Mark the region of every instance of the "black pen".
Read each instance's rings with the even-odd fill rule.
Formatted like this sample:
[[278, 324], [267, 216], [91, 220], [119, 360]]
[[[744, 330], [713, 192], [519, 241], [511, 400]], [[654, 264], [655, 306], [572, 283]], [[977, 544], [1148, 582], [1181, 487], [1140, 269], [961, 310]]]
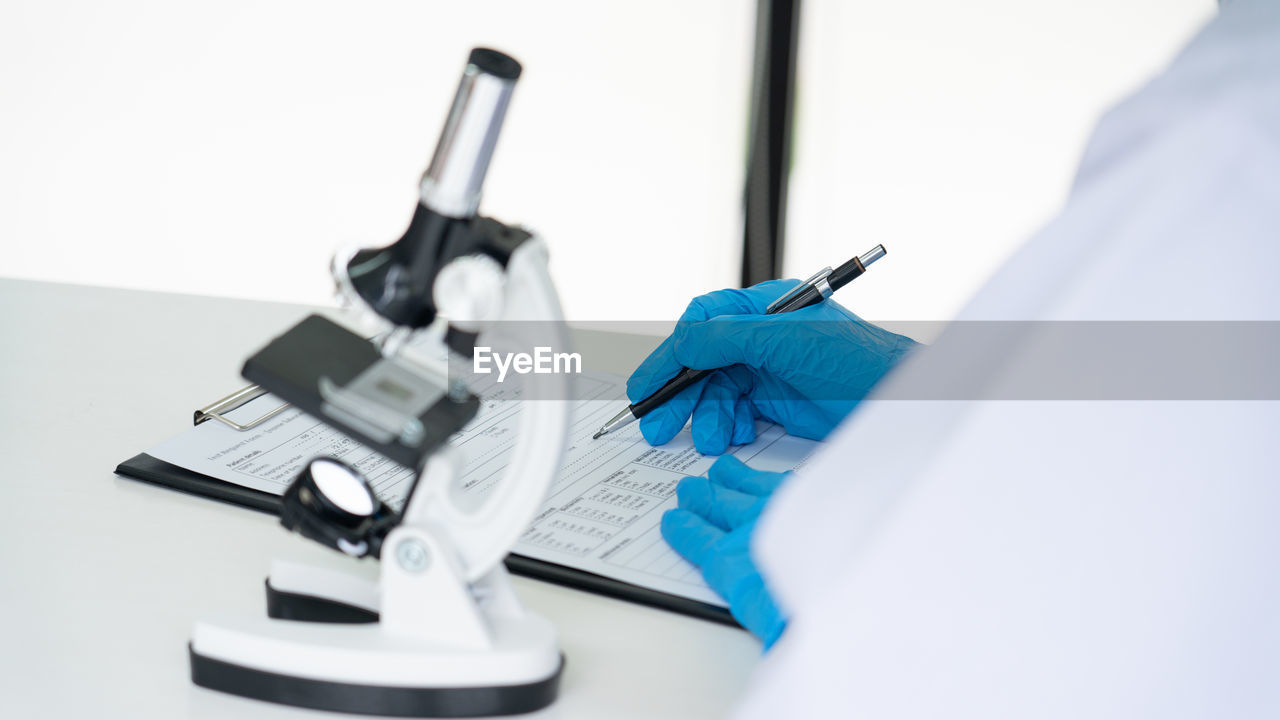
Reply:
[[[765, 314], [775, 314], [795, 311], [824, 301], [835, 292], [866, 271], [868, 266], [885, 255], [886, 251], [883, 245], [878, 245], [861, 256], [853, 258], [833, 270], [829, 267], [820, 271], [769, 305]], [[598, 438], [639, 419], [671, 399], [687, 388], [713, 373], [715, 369], [694, 370], [686, 367], [650, 396], [624, 409], [603, 425], [592, 439]]]

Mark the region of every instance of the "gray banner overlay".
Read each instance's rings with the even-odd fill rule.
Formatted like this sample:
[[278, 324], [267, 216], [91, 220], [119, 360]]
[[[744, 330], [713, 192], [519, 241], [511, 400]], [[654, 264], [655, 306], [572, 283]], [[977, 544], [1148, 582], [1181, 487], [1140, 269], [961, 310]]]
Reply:
[[[876, 399], [958, 401], [977, 400], [1054, 401], [1138, 400], [1143, 401], [1280, 400], [1280, 322], [1252, 321], [1154, 322], [1140, 321], [1066, 322], [1031, 322], [877, 323], [907, 337], [937, 339], [913, 351], [872, 391]], [[696, 324], [675, 329], [682, 342], [728, 342], [743, 346], [751, 364], [785, 382], [798, 373], [821, 373], [822, 367], [858, 361], [844, 322], [780, 321], [776, 318], [739, 321], [708, 334]], [[549, 323], [522, 323], [493, 328], [476, 343], [496, 348], [499, 336], [521, 339], [507, 348], [535, 355], [539, 346], [552, 353], [580, 353], [582, 370], [628, 374], [674, 325], [669, 322], [598, 322], [586, 326], [569, 324], [571, 337], [584, 332], [620, 333], [616, 342], [635, 348], [633, 363], [621, 369], [576, 348], [557, 347], [549, 338], [561, 336]], [[535, 372], [519, 375], [511, 370], [504, 381], [528, 383], [533, 396], [558, 399], [565, 391]], [[752, 339], [774, 332], [784, 333], [789, 348], [784, 357], [769, 348], [751, 346]], [[788, 393], [771, 389], [770, 384], [750, 382], [743, 390], [767, 399], [786, 400]], [[863, 399], [856, 392], [845, 393], [834, 383], [819, 400], [846, 401]], [[461, 376], [469, 373], [474, 367], [460, 356], [451, 364]]]

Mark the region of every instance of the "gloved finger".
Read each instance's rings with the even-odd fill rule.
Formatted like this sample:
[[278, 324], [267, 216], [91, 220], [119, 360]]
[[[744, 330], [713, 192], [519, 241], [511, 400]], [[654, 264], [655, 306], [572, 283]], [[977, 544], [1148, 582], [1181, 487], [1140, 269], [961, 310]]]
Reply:
[[693, 299], [679, 319], [680, 323], [699, 322], [721, 315], [761, 315], [765, 313], [768, 305], [794, 287], [800, 281], [793, 279], [781, 279], [761, 282], [748, 288], [721, 290], [699, 296]]
[[736, 366], [718, 371], [709, 377], [692, 415], [692, 437], [696, 449], [705, 454], [716, 455], [724, 453], [732, 442], [735, 428], [735, 415], [738, 402], [753, 384], [751, 374], [745, 367]]
[[744, 395], [738, 397], [734, 412], [734, 428], [731, 442], [735, 445], [742, 445], [751, 443], [756, 439], [755, 414], [748, 397]]
[[667, 402], [659, 406], [640, 419], [639, 424], [642, 435], [651, 445], [661, 445], [667, 443], [681, 431], [692, 414], [704, 387], [709, 379], [702, 379]]
[[714, 560], [717, 554], [716, 548], [725, 536], [724, 531], [712, 525], [699, 516], [686, 510], [677, 508], [666, 511], [662, 516], [660, 527], [662, 536], [675, 551], [687, 560], [700, 568]]
[[673, 351], [674, 337], [668, 337], [653, 351], [640, 364], [627, 380], [626, 389], [627, 395], [631, 402], [638, 402], [650, 395], [682, 370], [682, 366], [675, 359]]
[[729, 490], [760, 498], [769, 496], [787, 477], [786, 473], [769, 472], [753, 469], [734, 456], [728, 455], [717, 459], [708, 470], [708, 481]]
[[677, 374], [683, 367], [675, 358], [673, 351], [674, 340], [684, 326], [705, 321], [711, 318], [726, 315], [762, 315], [770, 303], [780, 297], [797, 284], [798, 280], [770, 280], [745, 289], [730, 289], [717, 291], [693, 298], [677, 322], [676, 332], [661, 343], [637, 368], [627, 380], [627, 394], [632, 402], [637, 402], [650, 395]]
[[719, 455], [727, 450], [731, 440], [734, 427], [734, 413], [739, 395], [738, 389], [733, 382], [718, 371], [708, 378], [692, 414], [691, 433], [695, 448], [700, 452], [711, 455]]
[[[831, 312], [820, 304], [792, 312], [772, 315], [721, 315], [699, 322], [680, 323], [673, 334], [672, 352], [676, 361], [683, 366], [698, 369], [723, 367], [735, 364], [741, 364], [784, 377], [809, 369], [814, 365], [813, 349], [831, 343], [831, 335], [847, 324], [846, 319]], [[833, 316], [840, 317], [839, 323], [833, 322]]]
[[767, 308], [771, 303], [780, 298], [800, 283], [800, 279], [790, 278], [785, 278], [760, 282], [743, 290], [755, 308], [758, 314], [763, 314], [767, 312]]
[[763, 579], [747, 554], [743, 553], [726, 553], [701, 568], [703, 576], [709, 586], [728, 601], [731, 613], [743, 627], [761, 639], [765, 650], [769, 649], [780, 636], [786, 625], [781, 613], [768, 592]]
[[744, 599], [740, 613], [743, 618], [738, 621], [751, 632], [761, 639], [764, 651], [768, 651], [780, 637], [786, 626], [786, 622], [780, 610], [769, 593], [762, 576], [757, 573], [752, 578], [755, 588], [748, 591], [748, 599]]
[[754, 521], [763, 508], [764, 501], [756, 496], [725, 488], [700, 477], [689, 477], [680, 481], [677, 487], [678, 507], [701, 517], [711, 524], [725, 531], [730, 531]]
[[[763, 314], [768, 304], [785, 293], [799, 281], [793, 280], [776, 280], [760, 283], [750, 288], [722, 290], [698, 296], [691, 301], [677, 322], [677, 333], [681, 326], [706, 320], [723, 315], [740, 315]], [[674, 357], [673, 348], [675, 334], [665, 340], [645, 358], [627, 380], [627, 394], [632, 402], [637, 402], [650, 395], [677, 374], [683, 368]]]
[[[786, 329], [778, 324], [777, 316], [723, 315], [700, 322], [679, 326], [673, 335], [671, 349], [674, 360], [682, 366], [697, 369], [723, 368], [738, 364], [765, 370], [767, 365], [777, 364], [780, 360], [770, 361], [772, 355], [780, 352], [778, 346], [784, 339], [786, 334], [778, 331]], [[795, 349], [788, 346], [782, 351]]]
[[813, 401], [790, 385], [774, 377], [760, 376], [750, 398], [754, 410], [761, 417], [781, 425], [790, 434], [811, 439], [822, 440], [849, 409], [849, 401], [835, 401], [827, 404], [838, 406], [832, 411], [838, 413], [833, 416], [824, 407]]

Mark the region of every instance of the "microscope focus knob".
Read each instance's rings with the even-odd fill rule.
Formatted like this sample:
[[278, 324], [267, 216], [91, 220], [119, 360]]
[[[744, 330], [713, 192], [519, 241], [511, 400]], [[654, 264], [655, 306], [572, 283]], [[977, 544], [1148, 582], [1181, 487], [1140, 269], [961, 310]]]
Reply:
[[502, 315], [504, 302], [505, 274], [501, 264], [486, 255], [474, 254], [456, 258], [439, 271], [433, 285], [433, 301], [440, 313], [456, 328], [469, 332], [479, 332]]

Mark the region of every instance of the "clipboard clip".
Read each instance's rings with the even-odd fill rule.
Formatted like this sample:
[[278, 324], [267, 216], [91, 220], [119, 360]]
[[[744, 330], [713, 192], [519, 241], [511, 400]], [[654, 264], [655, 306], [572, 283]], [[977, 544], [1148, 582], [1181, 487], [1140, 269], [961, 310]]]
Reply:
[[254, 428], [279, 414], [291, 406], [287, 403], [283, 403], [265, 414], [244, 424], [238, 423], [228, 418], [226, 414], [267, 393], [266, 390], [255, 384], [251, 384], [209, 405], [194, 411], [193, 424], [198, 425], [210, 419], [216, 420], [237, 431], [244, 431]]

